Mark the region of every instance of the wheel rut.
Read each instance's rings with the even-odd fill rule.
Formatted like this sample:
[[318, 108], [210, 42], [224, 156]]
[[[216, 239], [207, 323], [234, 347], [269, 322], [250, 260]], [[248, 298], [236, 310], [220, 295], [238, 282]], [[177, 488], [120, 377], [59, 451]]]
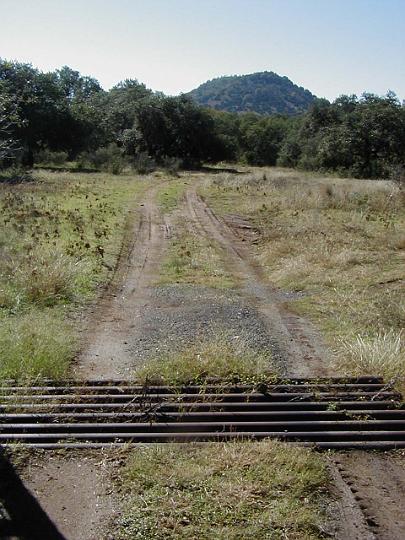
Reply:
[[213, 239], [222, 248], [226, 265], [228, 270], [240, 285], [241, 293], [247, 300], [259, 313], [273, 339], [275, 347], [275, 361], [282, 375], [300, 377], [329, 376], [334, 373], [328, 361], [329, 355], [318, 334], [311, 324], [295, 314], [286, 310], [280, 298], [280, 293], [268, 281], [261, 266], [256, 262], [249, 250], [226, 223], [220, 219], [198, 194], [195, 187], [190, 187], [186, 193], [187, 209], [193, 225], [199, 233]]
[[75, 374], [78, 378], [116, 379], [129, 378], [133, 367], [131, 347], [131, 336], [142, 317], [142, 312], [150, 301], [150, 287], [159, 272], [160, 264], [167, 245], [167, 240], [171, 237], [172, 229], [167, 217], [162, 216], [154, 200], [159, 186], [157, 185], [149, 190], [145, 199], [139, 208], [140, 217], [132, 232], [132, 240], [124, 258], [120, 263], [118, 273], [111, 286], [99, 303], [91, 317], [86, 341], [77, 360]]

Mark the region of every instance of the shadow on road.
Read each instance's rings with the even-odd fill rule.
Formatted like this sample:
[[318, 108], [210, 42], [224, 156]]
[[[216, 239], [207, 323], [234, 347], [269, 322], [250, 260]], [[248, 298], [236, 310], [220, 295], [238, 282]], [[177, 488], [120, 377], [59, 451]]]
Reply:
[[5, 454], [0, 449], [0, 540], [14, 539], [25, 540], [66, 540], [66, 538], [61, 534], [35, 498], [25, 486], [14, 467]]

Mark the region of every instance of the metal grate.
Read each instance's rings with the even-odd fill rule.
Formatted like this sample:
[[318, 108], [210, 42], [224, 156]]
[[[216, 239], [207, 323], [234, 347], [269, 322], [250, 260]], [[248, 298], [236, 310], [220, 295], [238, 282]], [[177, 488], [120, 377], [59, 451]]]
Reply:
[[221, 384], [217, 381], [208, 381], [205, 385], [165, 386], [141, 386], [125, 381], [65, 381], [57, 383], [48, 380], [43, 386], [18, 386], [11, 381], [0, 389], [0, 445], [7, 446], [19, 444], [40, 448], [83, 448], [117, 446], [126, 444], [201, 441], [223, 441], [237, 438], [254, 439], [273, 438], [321, 448], [405, 448], [405, 408], [400, 394], [387, 388], [382, 379], [375, 377], [304, 379], [275, 380], [267, 384], [252, 385], [240, 384]]

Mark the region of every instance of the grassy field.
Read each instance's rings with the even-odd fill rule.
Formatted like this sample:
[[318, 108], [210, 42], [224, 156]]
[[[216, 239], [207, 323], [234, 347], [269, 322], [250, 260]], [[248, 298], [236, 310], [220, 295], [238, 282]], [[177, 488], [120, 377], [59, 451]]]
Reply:
[[328, 342], [336, 352], [336, 368], [354, 374], [370, 372], [382, 374], [389, 378], [405, 376], [405, 357], [402, 333], [405, 323], [405, 296], [404, 291], [405, 269], [405, 194], [390, 182], [344, 179], [308, 174], [280, 169], [258, 169], [246, 175], [217, 175], [200, 190], [219, 215], [237, 213], [249, 219], [260, 231], [260, 242], [253, 249], [271, 281], [286, 289], [302, 292], [302, 298], [290, 302], [293, 309], [311, 318], [322, 330]]
[[125, 502], [117, 536], [120, 540], [138, 538], [205, 540], [279, 539], [304, 540], [325, 538], [323, 531], [325, 516], [324, 510], [327, 497], [325, 490], [328, 481], [324, 463], [318, 454], [273, 441], [259, 442], [219, 443], [200, 445], [178, 445], [143, 449], [133, 452], [122, 474], [120, 485]]
[[95, 295], [98, 288], [110, 278], [119, 254], [129, 209], [135, 200], [147, 187], [147, 182], [135, 177], [125, 176], [119, 177], [106, 174], [54, 173], [37, 171], [32, 182], [15, 185], [0, 184], [0, 206], [2, 225], [0, 233], [0, 377], [32, 378], [43, 377], [62, 377], [66, 375], [77, 345], [74, 327], [71, 322], [74, 311]]

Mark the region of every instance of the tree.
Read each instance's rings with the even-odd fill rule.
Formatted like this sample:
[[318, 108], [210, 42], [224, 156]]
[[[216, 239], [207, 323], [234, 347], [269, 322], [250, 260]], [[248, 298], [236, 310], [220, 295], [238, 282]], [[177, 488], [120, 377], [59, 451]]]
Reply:
[[19, 142], [13, 138], [13, 132], [19, 123], [19, 120], [15, 104], [13, 104], [12, 100], [4, 95], [0, 95], [0, 167], [3, 165], [8, 163], [13, 160], [20, 149]]

